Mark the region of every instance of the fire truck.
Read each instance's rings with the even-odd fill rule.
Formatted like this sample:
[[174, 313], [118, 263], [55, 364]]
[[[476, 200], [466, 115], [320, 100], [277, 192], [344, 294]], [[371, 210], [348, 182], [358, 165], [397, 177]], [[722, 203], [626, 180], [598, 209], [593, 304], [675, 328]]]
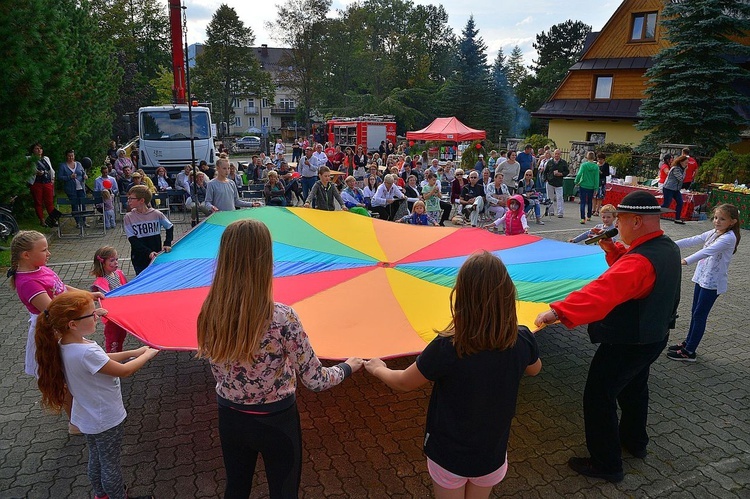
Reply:
[[354, 118], [347, 118], [335, 117], [327, 121], [327, 133], [328, 141], [337, 146], [354, 148], [358, 145], [365, 145], [367, 152], [377, 152], [382, 141], [390, 142], [396, 145], [396, 124], [395, 117], [391, 115], [380, 116], [369, 114]]

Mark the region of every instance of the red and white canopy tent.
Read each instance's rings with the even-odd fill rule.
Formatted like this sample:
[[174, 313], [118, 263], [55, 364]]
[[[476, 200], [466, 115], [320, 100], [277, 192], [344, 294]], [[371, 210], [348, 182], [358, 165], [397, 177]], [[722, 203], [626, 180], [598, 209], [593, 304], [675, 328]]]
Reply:
[[482, 130], [473, 129], [465, 125], [455, 117], [449, 117], [445, 118], [437, 118], [428, 126], [420, 130], [406, 133], [407, 140], [442, 141], [452, 141], [457, 142], [473, 140], [481, 140], [486, 138], [486, 132]]

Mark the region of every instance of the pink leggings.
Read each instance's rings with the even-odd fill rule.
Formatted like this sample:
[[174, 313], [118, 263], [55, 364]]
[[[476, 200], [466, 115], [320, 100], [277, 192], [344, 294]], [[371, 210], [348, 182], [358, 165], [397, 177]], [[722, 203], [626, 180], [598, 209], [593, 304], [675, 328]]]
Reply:
[[126, 335], [126, 331], [118, 325], [111, 321], [107, 321], [104, 327], [105, 347], [105, 352], [110, 353], [119, 352], [123, 351], [123, 345]]

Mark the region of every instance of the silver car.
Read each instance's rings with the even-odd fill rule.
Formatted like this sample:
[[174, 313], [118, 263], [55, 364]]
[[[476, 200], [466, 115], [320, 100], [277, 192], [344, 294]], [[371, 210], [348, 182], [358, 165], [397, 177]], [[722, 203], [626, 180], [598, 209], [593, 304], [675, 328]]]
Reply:
[[235, 141], [235, 145], [238, 150], [242, 150], [247, 151], [256, 152], [261, 150], [261, 139], [256, 136], [245, 136]]

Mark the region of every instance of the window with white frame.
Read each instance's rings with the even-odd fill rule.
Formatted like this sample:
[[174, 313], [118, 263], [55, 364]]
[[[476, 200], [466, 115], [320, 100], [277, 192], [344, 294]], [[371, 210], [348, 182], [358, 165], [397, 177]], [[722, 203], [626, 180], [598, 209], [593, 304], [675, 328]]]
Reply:
[[238, 98], [232, 98], [231, 105], [232, 108], [237, 108], [241, 107], [240, 99]]
[[262, 120], [262, 126], [265, 127], [269, 127], [269, 117], [263, 117]]
[[598, 76], [594, 76], [594, 84], [593, 99], [598, 100], [606, 100], [611, 99], [612, 93], [613, 80], [613, 76], [609, 75], [600, 75]]
[[295, 100], [291, 98], [280, 98], [279, 101], [279, 107], [285, 109], [295, 109]]
[[264, 108], [270, 107], [271, 105], [269, 99], [265, 98], [263, 98], [261, 102], [261, 106]]
[[242, 121], [240, 116], [234, 116], [233, 121], [233, 126], [237, 127], [241, 127], [242, 125]]
[[256, 126], [255, 119], [254, 117], [249, 117], [248, 120], [248, 127], [251, 128]]

